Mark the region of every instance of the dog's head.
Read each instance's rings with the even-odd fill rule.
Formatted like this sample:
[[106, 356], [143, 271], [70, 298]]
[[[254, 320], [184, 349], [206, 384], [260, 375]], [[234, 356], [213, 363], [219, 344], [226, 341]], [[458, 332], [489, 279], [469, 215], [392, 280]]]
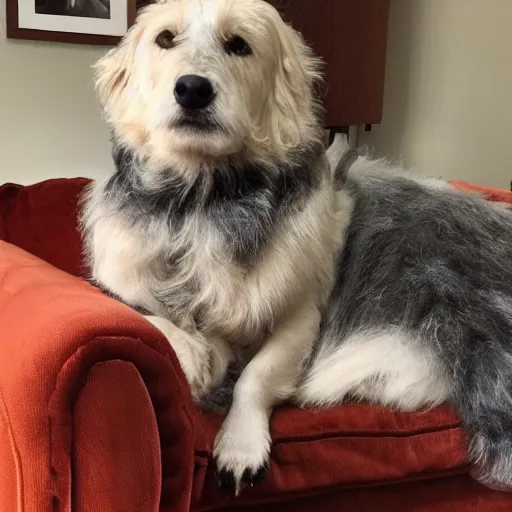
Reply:
[[160, 161], [171, 163], [215, 160], [236, 155], [273, 160], [292, 148], [321, 137], [318, 103], [315, 98], [314, 86], [319, 78], [319, 62], [304, 43], [302, 37], [284, 22], [277, 11], [263, 0], [169, 0], [146, 7], [121, 43], [96, 64], [96, 85], [106, 116], [120, 139], [134, 149], [157, 156]]

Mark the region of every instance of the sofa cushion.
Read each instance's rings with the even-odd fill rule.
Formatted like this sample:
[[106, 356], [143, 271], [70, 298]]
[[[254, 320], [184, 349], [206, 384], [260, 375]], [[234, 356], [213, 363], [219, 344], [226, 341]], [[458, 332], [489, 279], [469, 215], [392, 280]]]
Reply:
[[247, 489], [236, 499], [220, 491], [213, 480], [214, 463], [211, 457], [214, 439], [222, 420], [219, 416], [197, 414], [195, 447], [196, 455], [192, 503], [199, 510], [206, 510], [211, 502], [228, 506], [275, 500], [278, 496], [290, 498], [332, 489], [380, 485], [431, 478], [468, 472], [466, 437], [455, 412], [447, 407], [415, 413], [403, 413], [367, 404], [345, 404], [325, 410], [306, 410], [290, 407], [277, 410], [272, 418], [271, 429], [273, 441], [269, 474], [257, 487]]

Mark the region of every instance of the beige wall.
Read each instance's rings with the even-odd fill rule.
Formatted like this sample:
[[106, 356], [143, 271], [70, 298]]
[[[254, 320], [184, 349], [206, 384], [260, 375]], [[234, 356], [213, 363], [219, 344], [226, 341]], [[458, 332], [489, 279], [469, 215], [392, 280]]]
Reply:
[[5, 36], [5, 0], [0, 0], [0, 183], [11, 181], [22, 183], [31, 183], [52, 177], [67, 177], [80, 176], [97, 177], [105, 175], [111, 168], [109, 133], [101, 119], [100, 112], [91, 83], [91, 64], [107, 49], [80, 46], [7, 40]]
[[374, 145], [377, 153], [399, 159], [417, 168], [418, 172], [453, 179], [463, 179], [486, 185], [509, 188], [512, 174], [512, 0], [391, 0], [391, 11], [384, 113], [383, 123], [362, 139]]

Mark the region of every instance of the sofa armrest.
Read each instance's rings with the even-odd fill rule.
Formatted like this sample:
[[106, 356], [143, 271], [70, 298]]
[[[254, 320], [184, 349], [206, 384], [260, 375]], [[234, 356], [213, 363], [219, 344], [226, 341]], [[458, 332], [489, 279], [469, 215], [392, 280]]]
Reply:
[[194, 461], [193, 407], [188, 387], [176, 357], [166, 340], [150, 323], [132, 309], [109, 298], [87, 283], [65, 273], [12, 245], [0, 241], [0, 459], [0, 492], [2, 509], [29, 512], [53, 511], [70, 512], [73, 499], [73, 510], [144, 511], [168, 510], [188, 512]]

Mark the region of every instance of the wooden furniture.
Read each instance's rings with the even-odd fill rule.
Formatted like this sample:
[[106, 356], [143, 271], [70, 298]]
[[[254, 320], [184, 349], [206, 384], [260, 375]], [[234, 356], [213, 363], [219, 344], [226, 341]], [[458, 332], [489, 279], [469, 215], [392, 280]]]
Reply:
[[326, 94], [325, 99], [326, 115], [325, 126], [336, 129], [349, 126], [380, 123], [382, 115], [389, 5], [390, 0], [270, 0], [293, 26], [302, 33], [307, 41], [326, 63]]
[[[112, 18], [100, 20], [100, 32], [96, 34], [68, 31], [72, 28], [77, 29], [73, 22], [93, 19], [86, 16], [77, 16], [72, 7], [69, 0], [32, 0], [32, 8], [36, 14], [45, 17], [50, 15], [54, 23], [57, 19], [59, 30], [50, 30], [42, 23], [40, 28], [24, 28], [19, 9], [21, 5], [30, 4], [29, 0], [6, 0], [6, 34], [8, 38], [41, 41], [48, 41], [73, 44], [100, 45], [108, 46], [117, 44], [121, 38], [117, 36], [109, 35], [113, 24], [117, 24], [119, 12]], [[139, 2], [135, 0], [120, 0], [127, 9], [128, 26], [133, 23]], [[110, 0], [101, 0], [104, 4], [108, 4]], [[75, 2], [76, 7], [79, 8], [79, 3]]]

